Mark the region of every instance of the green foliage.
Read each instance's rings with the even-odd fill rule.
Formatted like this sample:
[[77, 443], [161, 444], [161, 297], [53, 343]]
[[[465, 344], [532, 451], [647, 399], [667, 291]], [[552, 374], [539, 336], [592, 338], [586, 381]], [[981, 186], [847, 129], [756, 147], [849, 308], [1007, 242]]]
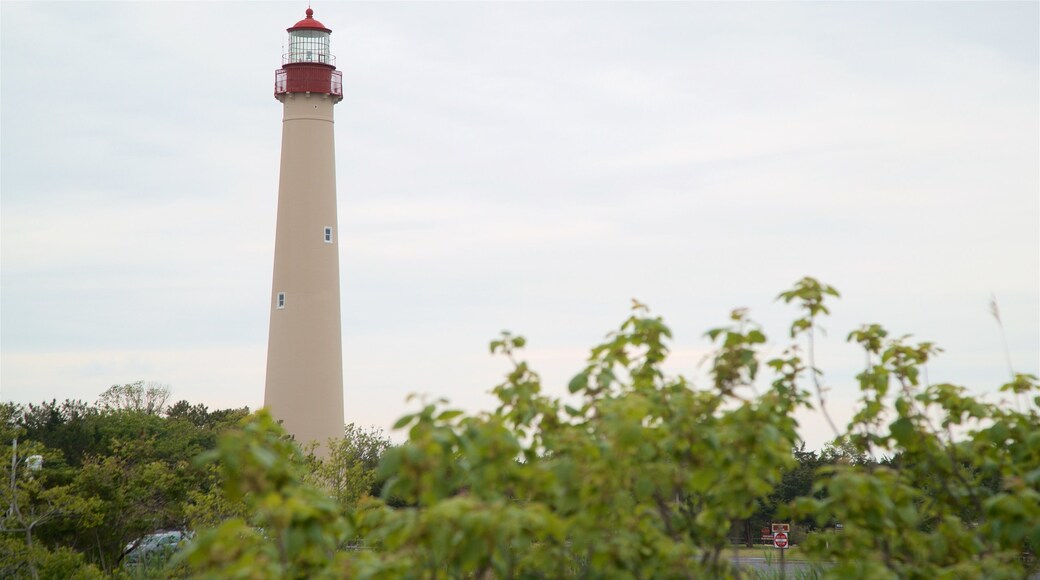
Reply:
[[934, 344], [893, 337], [879, 324], [864, 325], [847, 336], [864, 350], [865, 369], [856, 376], [862, 395], [851, 421], [821, 452], [804, 449], [794, 415], [809, 408], [826, 414], [826, 385], [815, 359], [815, 339], [837, 290], [807, 277], [778, 297], [800, 313], [789, 329], [794, 342], [774, 358], [762, 359], [767, 336], [742, 308], [706, 334], [714, 346], [706, 389], [664, 372], [672, 331], [639, 302], [622, 325], [591, 350], [585, 366], [568, 382], [568, 398], [545, 395], [539, 375], [519, 357], [526, 339], [506, 332], [489, 347], [512, 365], [503, 382], [491, 390], [498, 403], [492, 411], [470, 414], [450, 408], [444, 400], [424, 401], [396, 424], [409, 438], [396, 447], [381, 433], [348, 426], [323, 460], [301, 451], [266, 412], [214, 411], [187, 402], [150, 404], [141, 383], [118, 389], [99, 407], [70, 401], [26, 407], [0, 405], [0, 437], [24, 439], [23, 452], [44, 455], [44, 469], [28, 478], [17, 472], [5, 496], [10, 509], [0, 536], [0, 577], [97, 575], [99, 567], [116, 575], [125, 545], [161, 528], [199, 529], [196, 539], [163, 568], [136, 568], [131, 575], [227, 578], [535, 578], [736, 577], [746, 574], [729, 561], [732, 531], [749, 542], [755, 528], [779, 519], [793, 521], [806, 577], [934, 578], [1025, 577], [1036, 572], [1040, 532], [1040, 388], [1034, 376], [1016, 375], [1000, 391], [1010, 402], [990, 403], [955, 385], [927, 383], [926, 364], [941, 352]]
[[[884, 327], [872, 323], [850, 333], [848, 339], [864, 348], [867, 368], [857, 376], [862, 394], [860, 407], [838, 444], [844, 460], [820, 471], [823, 477], [813, 486], [817, 494], [797, 499], [794, 513], [820, 521], [842, 523], [842, 533], [813, 536], [806, 547], [817, 559], [836, 562], [830, 573], [877, 577], [922, 578], [947, 577], [1020, 577], [1035, 566], [1035, 554], [1040, 544], [1040, 477], [1028, 478], [1039, 469], [1040, 416], [1035, 405], [1022, 412], [971, 397], [963, 387], [948, 384], [930, 385], [923, 380], [925, 364], [942, 350], [929, 342], [910, 344], [907, 337], [890, 339]], [[1034, 395], [1039, 391], [1035, 377], [1018, 374], [1002, 391]], [[865, 458], [881, 453], [894, 455], [888, 466], [877, 466]]]
[[99, 410], [95, 407], [80, 401], [67, 400], [59, 404], [53, 400], [38, 405], [30, 404], [24, 409], [12, 409], [11, 418], [21, 427], [24, 438], [40, 443], [49, 448], [62, 451], [63, 460], [72, 468], [81, 465], [85, 456], [96, 451], [95, 445], [103, 439], [97, 431]]
[[59, 580], [93, 580], [105, 577], [100, 570], [87, 562], [82, 554], [65, 547], [50, 550], [40, 545], [28, 546], [22, 539], [11, 537], [0, 537], [0, 577], [7, 579], [37, 578]]
[[[209, 412], [203, 407], [179, 403], [169, 410], [189, 408], [194, 414], [157, 414], [168, 391], [139, 382], [107, 390], [97, 406], [76, 401], [52, 402], [22, 407], [11, 405], [0, 406], [4, 446], [0, 446], [0, 466], [5, 484], [11, 483], [11, 439], [20, 438], [14, 492], [11, 485], [0, 486], [0, 501], [5, 508], [0, 531], [18, 535], [26, 545], [25, 554], [63, 553], [62, 548], [73, 549], [89, 562], [110, 573], [120, 569], [125, 549], [147, 534], [164, 529], [183, 529], [200, 510], [192, 500], [214, 495], [217, 480], [191, 462], [197, 454], [216, 445], [217, 434], [248, 412], [244, 409]], [[43, 470], [29, 474], [25, 469], [24, 457], [37, 454], [43, 457]], [[218, 511], [208, 524], [224, 513]]]
[[316, 578], [336, 560], [336, 549], [346, 540], [347, 528], [338, 504], [317, 488], [306, 484], [306, 462], [298, 449], [266, 411], [261, 411], [242, 425], [242, 430], [229, 432], [220, 440], [217, 449], [205, 454], [202, 461], [217, 461], [223, 474], [226, 494], [231, 501], [242, 501], [251, 517], [249, 522], [241, 518], [230, 519], [215, 529], [202, 532], [181, 559], [204, 577], [221, 578]]
[[[864, 396], [851, 425], [821, 454], [800, 448], [794, 412], [814, 406], [824, 410], [826, 388], [814, 360], [814, 336], [834, 289], [807, 277], [779, 297], [802, 312], [791, 328], [792, 338], [805, 341], [805, 360], [796, 344], [765, 364], [775, 375], [765, 390], [757, 380], [765, 335], [742, 308], [731, 313], [729, 324], [707, 332], [717, 347], [710, 367], [711, 389], [697, 390], [684, 378], [663, 373], [671, 330], [637, 302], [632, 316], [591, 351], [587, 364], [567, 385], [573, 399], [563, 400], [543, 394], [540, 377], [518, 355], [526, 340], [506, 332], [490, 346], [513, 365], [505, 381], [492, 390], [499, 403], [493, 411], [468, 415], [436, 400], [401, 418], [396, 427], [408, 431], [407, 443], [386, 450], [378, 470], [386, 481], [381, 500], [356, 498], [337, 506], [328, 496], [343, 497], [342, 486], [318, 490], [294, 466], [300, 454], [263, 413], [221, 444], [219, 459], [231, 496], [245, 498], [263, 533], [237, 519], [204, 536], [186, 557], [198, 574], [230, 569], [238, 576], [425, 578], [472, 577], [728, 577], [740, 574], [725, 555], [731, 523], [791, 514], [811, 530], [803, 548], [819, 565], [808, 572], [815, 576], [900, 577], [1019, 577], [1029, 572], [1022, 556], [1035, 551], [1040, 534], [1040, 420], [1034, 406], [1023, 412], [971, 398], [962, 387], [925, 384], [921, 368], [939, 351], [933, 344], [892, 340], [879, 325], [864, 326], [849, 336], [867, 350], [867, 369], [858, 377]], [[1036, 378], [1019, 376], [1004, 389], [1018, 397], [1037, 395]]]
[[378, 429], [363, 429], [352, 423], [345, 426], [343, 438], [330, 441], [327, 457], [319, 458], [312, 455], [308, 457], [311, 465], [309, 472], [311, 481], [329, 493], [345, 511], [355, 508], [362, 499], [378, 494], [383, 482], [378, 476], [377, 470], [378, 464], [383, 455], [392, 445], [390, 440]]
[[[866, 351], [867, 367], [858, 377], [862, 393], [861, 407], [848, 429], [845, 445], [860, 457], [882, 452], [895, 454], [889, 466], [867, 468], [854, 462], [826, 469], [816, 488], [824, 497], [798, 499], [795, 511], [819, 520], [843, 523], [843, 533], [812, 538], [807, 547], [819, 558], [837, 562], [833, 573], [908, 578], [965, 577], [1022, 577], [1026, 560], [1040, 548], [1040, 416], [1035, 405], [1022, 412], [969, 396], [965, 388], [947, 384], [930, 385], [923, 382], [922, 368], [939, 350], [930, 342], [910, 344], [907, 337], [889, 339], [885, 330], [875, 323], [849, 334], [849, 340], [859, 343]], [[1018, 375], [1002, 391], [1035, 395], [1040, 389], [1034, 376]]]
[[[43, 469], [44, 464], [59, 463], [59, 455], [39, 443], [25, 440], [18, 446], [18, 439], [25, 431], [16, 425], [18, 407], [4, 404], [0, 409], [0, 436], [11, 444], [0, 447], [0, 505], [7, 507], [0, 517], [0, 533], [4, 533], [0, 553], [0, 577], [49, 577], [50, 572], [65, 570], [82, 560], [82, 556], [63, 548], [52, 552], [40, 543], [39, 533], [49, 525], [61, 522], [91, 522], [99, 504], [95, 498], [79, 498], [70, 486], [55, 484], [54, 469]], [[32, 465], [39, 460], [38, 469]]]
[[232, 498], [224, 491], [221, 471], [216, 463], [211, 463], [202, 467], [203, 472], [199, 475], [195, 485], [188, 490], [184, 509], [184, 518], [187, 523], [187, 529], [196, 530], [216, 527], [225, 521], [234, 518], [245, 519], [248, 515], [248, 509], [241, 497]]
[[587, 366], [570, 383], [570, 391], [582, 399], [576, 407], [542, 395], [539, 376], [513, 357], [523, 340], [507, 334], [491, 346], [511, 359], [515, 368], [493, 392], [501, 403], [495, 411], [468, 417], [432, 403], [397, 424], [409, 428], [409, 442], [387, 454], [381, 468], [391, 476], [384, 495], [398, 495], [414, 506], [394, 510], [374, 508], [361, 514], [359, 530], [384, 548], [367, 561], [373, 574], [391, 574], [393, 570], [421, 570], [432, 576], [482, 575], [555, 577], [561, 575], [626, 576], [724, 575], [734, 573], [723, 553], [731, 519], [751, 516], [757, 499], [769, 493], [793, 461], [790, 450], [797, 435], [791, 413], [801, 395], [782, 386], [756, 398], [742, 393], [758, 371], [754, 348], [766, 339], [740, 310], [730, 316], [735, 325], [708, 333], [720, 345], [712, 366], [714, 390], [694, 391], [683, 377], [668, 377], [662, 372], [670, 330], [637, 302], [633, 316], [591, 352]]

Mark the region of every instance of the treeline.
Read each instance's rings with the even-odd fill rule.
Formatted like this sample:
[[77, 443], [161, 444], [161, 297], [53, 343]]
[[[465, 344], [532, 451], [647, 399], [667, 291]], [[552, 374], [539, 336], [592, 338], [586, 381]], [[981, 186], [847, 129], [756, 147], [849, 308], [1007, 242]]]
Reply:
[[[40, 577], [61, 578], [107, 574], [142, 575], [140, 570], [125, 570], [123, 557], [145, 537], [162, 530], [192, 531], [215, 526], [230, 518], [245, 515], [245, 503], [227, 498], [217, 466], [199, 460], [207, 452], [215, 452], [220, 434], [237, 427], [249, 414], [249, 408], [210, 410], [206, 406], [182, 400], [168, 405], [171, 391], [165, 386], [140, 382], [110, 387], [95, 403], [70, 400], [24, 405], [0, 404], [0, 464], [3, 468], [0, 499], [4, 512], [0, 524], [0, 578]], [[331, 458], [321, 463], [310, 453], [296, 458], [309, 463], [309, 481], [326, 489], [338, 500], [349, 506], [378, 487], [374, 467], [390, 442], [380, 432], [347, 425], [344, 440], [333, 446]]]

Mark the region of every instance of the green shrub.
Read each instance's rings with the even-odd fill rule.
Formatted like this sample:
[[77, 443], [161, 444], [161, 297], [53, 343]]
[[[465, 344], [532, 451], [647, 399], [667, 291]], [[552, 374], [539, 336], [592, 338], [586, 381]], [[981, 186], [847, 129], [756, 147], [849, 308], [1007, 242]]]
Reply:
[[[243, 431], [225, 436], [213, 457], [224, 473], [228, 496], [247, 502], [251, 520], [232, 520], [205, 534], [181, 558], [200, 576], [278, 578], [362, 577], [385, 578], [730, 577], [739, 574], [726, 554], [731, 523], [751, 517], [796, 466], [797, 410], [815, 407], [827, 418], [826, 389], [814, 359], [816, 325], [836, 290], [807, 277], [779, 298], [800, 308], [790, 330], [795, 344], [776, 359], [760, 361], [765, 333], [740, 309], [731, 314], [728, 325], [707, 332], [717, 347], [711, 361], [709, 389], [696, 389], [684, 378], [663, 373], [671, 331], [637, 302], [632, 316], [591, 351], [587, 364], [568, 385], [574, 401], [543, 395], [539, 376], [518, 356], [525, 339], [505, 333], [490, 349], [512, 361], [512, 372], [492, 391], [499, 401], [495, 410], [469, 415], [432, 401], [396, 423], [409, 434], [406, 444], [387, 450], [380, 464], [384, 498], [396, 498], [398, 508], [370, 498], [347, 510], [304, 480], [301, 455], [264, 411], [245, 421]], [[923, 383], [920, 368], [939, 351], [933, 344], [890, 339], [879, 325], [868, 325], [849, 335], [867, 351], [868, 365], [859, 378], [863, 398], [849, 427], [835, 430], [835, 445], [846, 459], [819, 468], [812, 491], [780, 512], [821, 527], [841, 522], [842, 532], [809, 534], [800, 547], [817, 565], [811, 575], [908, 578], [963, 577], [1022, 577], [1037, 570], [1024, 556], [1040, 546], [1040, 393], [1035, 376], [1018, 375], [1002, 391], [1028, 402], [1023, 410], [970, 397], [962, 387]], [[756, 379], [764, 367], [774, 374], [767, 386]]]

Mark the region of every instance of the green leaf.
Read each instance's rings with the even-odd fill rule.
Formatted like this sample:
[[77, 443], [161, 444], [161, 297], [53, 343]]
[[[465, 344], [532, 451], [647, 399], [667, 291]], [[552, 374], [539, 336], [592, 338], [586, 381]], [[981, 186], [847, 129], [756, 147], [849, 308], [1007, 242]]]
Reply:
[[911, 442], [915, 432], [913, 424], [910, 420], [905, 417], [901, 417], [890, 424], [890, 433], [897, 442], [905, 447]]
[[582, 372], [573, 377], [568, 386], [569, 393], [575, 393], [587, 387], [588, 381], [588, 376], [587, 372]]
[[403, 416], [395, 422], [392, 428], [394, 430], [402, 429], [409, 424], [414, 420], [415, 416], [414, 414], [408, 414]]
[[447, 410], [437, 415], [437, 420], [440, 421], [445, 422], [464, 414], [464, 412], [460, 410]]

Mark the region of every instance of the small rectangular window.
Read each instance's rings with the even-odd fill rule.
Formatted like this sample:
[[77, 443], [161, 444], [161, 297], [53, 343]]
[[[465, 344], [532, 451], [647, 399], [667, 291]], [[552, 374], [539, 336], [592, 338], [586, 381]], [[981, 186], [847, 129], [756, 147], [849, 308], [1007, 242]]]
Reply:
[[284, 291], [277, 294], [277, 300], [276, 304], [278, 309], [285, 309], [285, 295]]
[[324, 242], [329, 244], [333, 243], [333, 231], [332, 227], [324, 227]]

